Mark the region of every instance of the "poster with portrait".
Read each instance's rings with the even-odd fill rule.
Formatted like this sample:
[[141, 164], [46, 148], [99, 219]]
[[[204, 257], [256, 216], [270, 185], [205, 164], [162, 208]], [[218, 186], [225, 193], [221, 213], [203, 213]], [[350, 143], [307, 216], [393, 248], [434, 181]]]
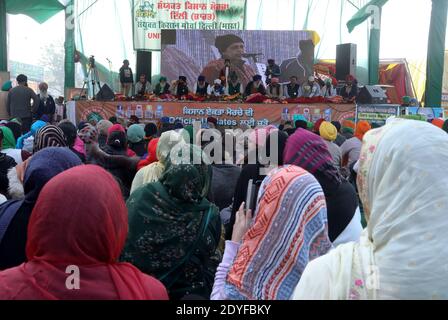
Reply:
[[179, 76], [186, 76], [189, 87], [193, 87], [199, 75], [205, 76], [207, 83], [212, 84], [217, 79], [228, 76], [233, 73], [238, 76], [238, 81], [245, 87], [252, 79], [254, 75], [259, 74], [265, 79], [265, 72], [268, 59], [274, 59], [276, 64], [280, 67], [280, 83], [288, 83], [291, 76], [297, 76], [299, 84], [303, 82], [313, 73], [314, 51], [316, 35], [314, 31], [257, 31], [193, 30], [162, 30], [162, 50], [161, 73], [170, 80], [177, 80]]

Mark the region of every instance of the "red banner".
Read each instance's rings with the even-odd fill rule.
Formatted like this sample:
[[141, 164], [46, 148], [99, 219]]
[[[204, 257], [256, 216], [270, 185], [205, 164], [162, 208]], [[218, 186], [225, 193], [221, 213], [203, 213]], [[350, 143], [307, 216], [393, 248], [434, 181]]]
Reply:
[[169, 117], [171, 123], [178, 119], [185, 125], [191, 124], [193, 120], [206, 121], [207, 117], [217, 117], [219, 125], [233, 127], [245, 124], [252, 126], [274, 124], [279, 124], [282, 119], [294, 120], [294, 115], [301, 115], [310, 121], [314, 122], [321, 118], [331, 121], [341, 121], [345, 119], [355, 117], [355, 104], [349, 104], [253, 104], [208, 102], [113, 102], [80, 101], [76, 103], [76, 121], [94, 119], [107, 119], [113, 116], [128, 119], [133, 115], [137, 116], [144, 123], [156, 121], [163, 117]]

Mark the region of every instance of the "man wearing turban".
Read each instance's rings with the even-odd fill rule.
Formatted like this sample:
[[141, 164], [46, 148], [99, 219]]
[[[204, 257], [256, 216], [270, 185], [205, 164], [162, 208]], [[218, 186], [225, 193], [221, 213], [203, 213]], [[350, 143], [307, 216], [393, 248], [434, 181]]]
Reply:
[[219, 36], [215, 38], [215, 46], [219, 51], [221, 55], [221, 59], [210, 61], [201, 73], [206, 77], [207, 82], [212, 83], [216, 79], [220, 79], [223, 73], [223, 70], [227, 67], [228, 70], [224, 72], [228, 74], [235, 72], [240, 80], [243, 86], [245, 86], [251, 81], [253, 76], [256, 74], [252, 67], [243, 60], [243, 56], [245, 52], [244, 41], [238, 36], [231, 34]]

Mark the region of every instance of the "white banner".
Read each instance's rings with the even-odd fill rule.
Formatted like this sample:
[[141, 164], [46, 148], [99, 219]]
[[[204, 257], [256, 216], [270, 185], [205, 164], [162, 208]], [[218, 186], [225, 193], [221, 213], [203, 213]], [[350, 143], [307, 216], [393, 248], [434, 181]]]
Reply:
[[134, 50], [161, 50], [161, 29], [192, 29], [215, 30], [241, 30], [244, 28], [245, 6], [246, 0], [193, 0], [189, 1], [173, 0], [133, 0], [133, 18]]

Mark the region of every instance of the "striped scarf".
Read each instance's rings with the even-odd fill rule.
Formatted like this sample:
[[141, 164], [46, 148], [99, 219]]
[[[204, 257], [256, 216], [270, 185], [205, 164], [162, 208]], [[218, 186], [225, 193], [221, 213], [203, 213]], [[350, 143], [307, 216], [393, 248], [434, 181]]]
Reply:
[[45, 148], [52, 147], [67, 147], [66, 139], [63, 131], [59, 127], [52, 125], [47, 125], [39, 129], [34, 140], [33, 154]]
[[285, 300], [290, 298], [308, 262], [326, 253], [332, 247], [327, 232], [327, 220], [325, 198], [322, 189], [314, 177], [301, 168], [294, 166], [287, 166], [273, 170], [263, 182], [259, 194], [259, 200], [253, 224], [244, 237], [236, 257], [227, 277], [225, 291], [230, 300]]

